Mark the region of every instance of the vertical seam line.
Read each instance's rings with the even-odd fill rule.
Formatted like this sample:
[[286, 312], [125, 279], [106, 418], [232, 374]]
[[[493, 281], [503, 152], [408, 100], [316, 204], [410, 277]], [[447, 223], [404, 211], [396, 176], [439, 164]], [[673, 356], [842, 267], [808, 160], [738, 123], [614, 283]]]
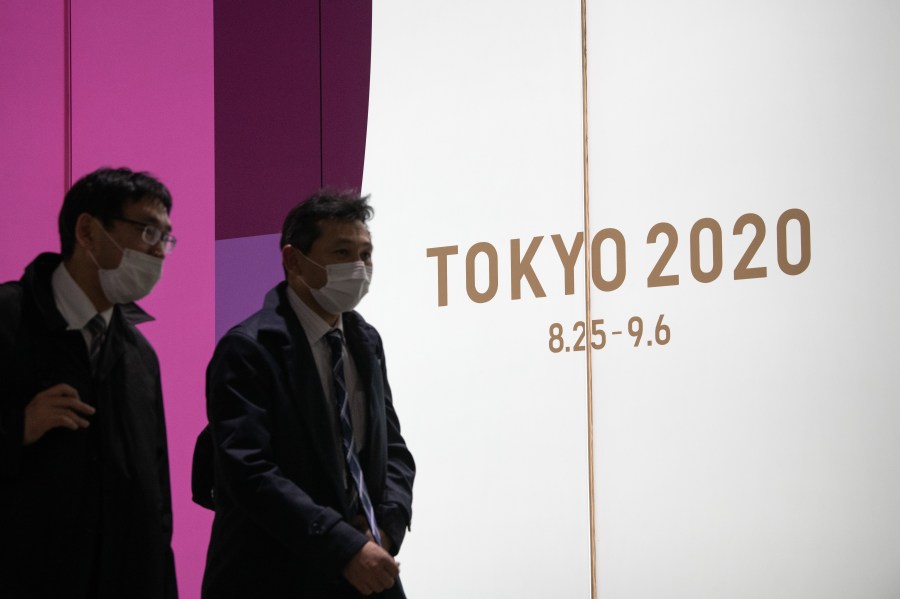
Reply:
[[583, 240], [585, 263], [585, 320], [586, 342], [586, 380], [588, 467], [590, 539], [591, 598], [597, 599], [596, 546], [596, 530], [594, 462], [593, 422], [593, 385], [591, 303], [591, 284], [590, 215], [589, 171], [588, 103], [587, 40], [587, 0], [581, 0], [582, 95], [583, 155]]
[[73, 119], [72, 110], [72, 49], [71, 0], [64, 0], [64, 130], [64, 195], [72, 185], [72, 123]]
[[323, 100], [324, 94], [323, 51], [323, 37], [322, 33], [323, 29], [322, 23], [323, 19], [322, 4], [322, 0], [318, 1], [318, 32], [319, 42], [318, 46], [319, 54], [318, 58], [319, 60], [319, 143], [320, 151], [319, 155], [320, 161], [320, 179], [319, 188], [324, 187], [324, 107]]

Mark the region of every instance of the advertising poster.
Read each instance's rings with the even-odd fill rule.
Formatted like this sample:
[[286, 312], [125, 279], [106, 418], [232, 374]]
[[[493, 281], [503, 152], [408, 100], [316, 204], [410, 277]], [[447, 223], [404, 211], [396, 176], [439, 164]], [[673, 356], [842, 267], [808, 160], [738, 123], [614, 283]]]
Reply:
[[897, 257], [900, 219], [900, 6], [890, 2], [679, 2], [526, 3], [465, 3], [441, 6], [395, 3], [374, 6], [370, 110], [363, 186], [378, 208], [372, 228], [378, 264], [367, 308], [391, 349], [392, 386], [420, 466], [413, 529], [403, 555], [405, 585], [413, 595], [496, 597], [890, 597], [900, 592], [896, 567], [900, 554], [900, 403]]

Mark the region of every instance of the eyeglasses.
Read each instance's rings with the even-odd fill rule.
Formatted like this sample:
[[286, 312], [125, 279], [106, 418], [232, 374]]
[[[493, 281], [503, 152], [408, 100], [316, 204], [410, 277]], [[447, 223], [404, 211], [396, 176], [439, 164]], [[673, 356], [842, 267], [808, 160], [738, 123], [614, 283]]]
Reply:
[[162, 242], [163, 246], [163, 250], [165, 254], [171, 253], [175, 246], [177, 241], [175, 237], [169, 234], [164, 232], [156, 226], [146, 223], [125, 218], [118, 217], [113, 219], [130, 224], [141, 229], [143, 241], [149, 245], [154, 246]]

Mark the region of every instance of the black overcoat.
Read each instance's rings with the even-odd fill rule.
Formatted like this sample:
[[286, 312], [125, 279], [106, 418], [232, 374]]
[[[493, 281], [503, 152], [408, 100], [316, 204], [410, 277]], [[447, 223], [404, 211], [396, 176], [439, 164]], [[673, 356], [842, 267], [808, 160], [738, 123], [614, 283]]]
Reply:
[[[366, 542], [366, 537], [347, 522], [351, 518], [336, 430], [332, 423], [335, 413], [327, 401], [307, 338], [287, 299], [284, 282], [267, 294], [264, 308], [228, 332], [219, 343], [207, 371], [207, 407], [214, 446], [215, 482], [215, 514], [203, 587], [205, 599], [258, 597], [291, 599], [360, 597], [341, 576], [341, 569]], [[388, 383], [381, 337], [355, 312], [344, 313], [344, 333], [368, 401], [367, 437], [359, 457], [379, 524], [393, 540], [396, 554], [410, 520], [415, 464], [401, 434]], [[380, 596], [395, 598], [405, 597], [399, 584]]]
[[[52, 298], [51, 275], [62, 258], [54, 254], [42, 254], [27, 268], [21, 281], [0, 284], [0, 552], [0, 593], [3, 597], [61, 599], [82, 597], [168, 599], [177, 597], [171, 540], [172, 522], [168, 458], [158, 361], [152, 348], [134, 325], [152, 319], [134, 304], [115, 306], [96, 375], [92, 377], [86, 345], [80, 331], [69, 331]], [[77, 389], [81, 399], [97, 408], [88, 428], [79, 430], [53, 429], [27, 448], [22, 443], [25, 405], [40, 391], [63, 382]]]

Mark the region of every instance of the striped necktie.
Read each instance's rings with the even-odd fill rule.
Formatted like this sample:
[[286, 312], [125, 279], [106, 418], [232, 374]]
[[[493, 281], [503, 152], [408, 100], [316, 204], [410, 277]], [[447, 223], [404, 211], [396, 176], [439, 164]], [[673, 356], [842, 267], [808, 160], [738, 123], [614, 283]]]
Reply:
[[340, 422], [342, 437], [342, 447], [348, 470], [353, 480], [366, 518], [373, 537], [378, 545], [382, 543], [375, 517], [374, 509], [365, 484], [363, 473], [357, 454], [353, 434], [349, 402], [347, 395], [344, 376], [343, 359], [343, 335], [339, 329], [331, 329], [325, 336], [331, 350], [331, 361], [335, 384], [335, 398], [340, 415]]
[[101, 349], [106, 336], [106, 322], [98, 312], [88, 323], [85, 328], [88, 332], [90, 337], [89, 350], [89, 355], [92, 372], [96, 372], [98, 368]]

